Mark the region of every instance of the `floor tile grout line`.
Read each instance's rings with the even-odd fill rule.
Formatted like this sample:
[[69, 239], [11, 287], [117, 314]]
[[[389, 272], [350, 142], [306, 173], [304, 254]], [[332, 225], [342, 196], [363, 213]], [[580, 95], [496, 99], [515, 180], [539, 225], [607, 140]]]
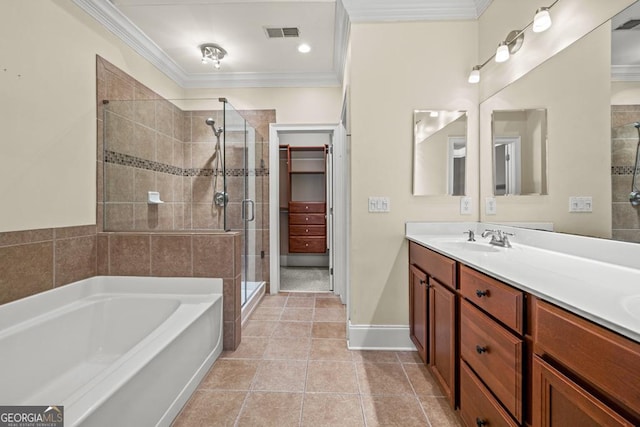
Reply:
[[[426, 410], [422, 404], [422, 403], [408, 374], [403, 363], [400, 363], [400, 365], [405, 376], [405, 377], [409, 384], [413, 392], [413, 396], [414, 398], [417, 402], [420, 408], [420, 409], [428, 423], [429, 427], [432, 427], [432, 424]], [[399, 361], [399, 358], [396, 351], [396, 355]]]

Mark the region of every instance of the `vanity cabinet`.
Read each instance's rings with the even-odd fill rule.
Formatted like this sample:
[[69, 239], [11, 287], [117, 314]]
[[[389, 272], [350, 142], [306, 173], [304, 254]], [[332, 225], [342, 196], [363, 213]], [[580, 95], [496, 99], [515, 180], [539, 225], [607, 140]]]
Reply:
[[557, 427], [569, 425], [592, 426], [629, 426], [640, 425], [640, 345], [551, 304], [535, 299], [534, 303], [533, 324], [534, 341], [533, 378], [533, 426]]
[[456, 388], [456, 361], [457, 357], [456, 334], [456, 261], [414, 243], [409, 242], [409, 265], [410, 283], [409, 290], [410, 308], [409, 312], [410, 320], [410, 337], [416, 346], [421, 358], [429, 367], [451, 405], [455, 408]]
[[[523, 293], [466, 266], [461, 264], [459, 281], [462, 300], [460, 304], [460, 359], [461, 369], [468, 378], [461, 385], [460, 409], [462, 418], [469, 425], [491, 425], [488, 420], [499, 418], [498, 425], [519, 425], [523, 423], [523, 372], [524, 361], [523, 312]], [[474, 401], [477, 394], [485, 401], [484, 405], [479, 405]], [[471, 387], [478, 391], [474, 393], [469, 392], [465, 387]], [[489, 408], [505, 408], [485, 412]]]

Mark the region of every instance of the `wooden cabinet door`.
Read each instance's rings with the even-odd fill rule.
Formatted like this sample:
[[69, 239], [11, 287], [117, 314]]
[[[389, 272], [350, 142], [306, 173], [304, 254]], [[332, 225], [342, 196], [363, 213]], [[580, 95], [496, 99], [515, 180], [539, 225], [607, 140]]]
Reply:
[[456, 344], [456, 294], [431, 277], [429, 283], [429, 321], [430, 325], [429, 358], [431, 371], [440, 384], [443, 392], [448, 399], [452, 407], [455, 407], [455, 378]]
[[422, 360], [427, 363], [428, 330], [427, 325], [428, 319], [427, 315], [428, 305], [428, 285], [426, 273], [414, 266], [410, 264], [410, 284], [409, 288], [410, 316], [410, 337], [415, 345]]
[[556, 427], [575, 426], [586, 427], [633, 426], [634, 424], [625, 419], [602, 402], [541, 359], [535, 355], [533, 362], [533, 427]]

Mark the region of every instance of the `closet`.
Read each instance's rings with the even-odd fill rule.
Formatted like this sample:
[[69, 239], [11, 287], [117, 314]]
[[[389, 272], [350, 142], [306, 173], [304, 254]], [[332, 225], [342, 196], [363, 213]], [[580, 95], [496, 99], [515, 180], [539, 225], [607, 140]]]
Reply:
[[281, 176], [281, 195], [287, 194], [286, 205], [282, 202], [280, 207], [287, 210], [287, 230], [288, 254], [325, 254], [327, 250], [326, 195], [326, 160], [327, 146], [294, 146], [286, 145], [281, 147], [281, 156], [286, 156], [286, 169], [281, 167], [281, 173], [286, 170], [286, 176]]

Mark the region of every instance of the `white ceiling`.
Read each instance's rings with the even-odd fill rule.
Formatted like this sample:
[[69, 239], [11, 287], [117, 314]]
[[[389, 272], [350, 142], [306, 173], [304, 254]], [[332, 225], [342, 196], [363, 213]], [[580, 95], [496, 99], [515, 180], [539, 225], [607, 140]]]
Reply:
[[[140, 0], [72, 0], [78, 5], [156, 66], [182, 87], [260, 87], [291, 86], [337, 86], [341, 84], [350, 22], [361, 22], [477, 19], [493, 0]], [[631, 30], [613, 32], [613, 76], [622, 81], [631, 74], [640, 79], [640, 57], [639, 46], [640, 26]], [[204, 43], [217, 43], [228, 52], [219, 71], [202, 64], [199, 46]], [[300, 38], [268, 39], [264, 27], [297, 27], [300, 31]], [[613, 28], [633, 18], [640, 19], [640, 0], [613, 20]], [[303, 42], [311, 45], [311, 53], [304, 54], [297, 52], [297, 46]]]
[[[486, 8], [492, 0], [341, 0], [203, 0], [73, 0], [77, 4], [183, 87], [258, 87], [281, 86], [337, 86], [341, 84], [347, 41], [349, 22], [476, 19]], [[202, 64], [199, 46], [204, 43], [216, 43], [228, 51], [220, 70]], [[267, 39], [264, 27], [297, 27], [300, 31], [300, 38]], [[296, 47], [303, 42], [311, 45], [311, 53], [300, 54]]]

